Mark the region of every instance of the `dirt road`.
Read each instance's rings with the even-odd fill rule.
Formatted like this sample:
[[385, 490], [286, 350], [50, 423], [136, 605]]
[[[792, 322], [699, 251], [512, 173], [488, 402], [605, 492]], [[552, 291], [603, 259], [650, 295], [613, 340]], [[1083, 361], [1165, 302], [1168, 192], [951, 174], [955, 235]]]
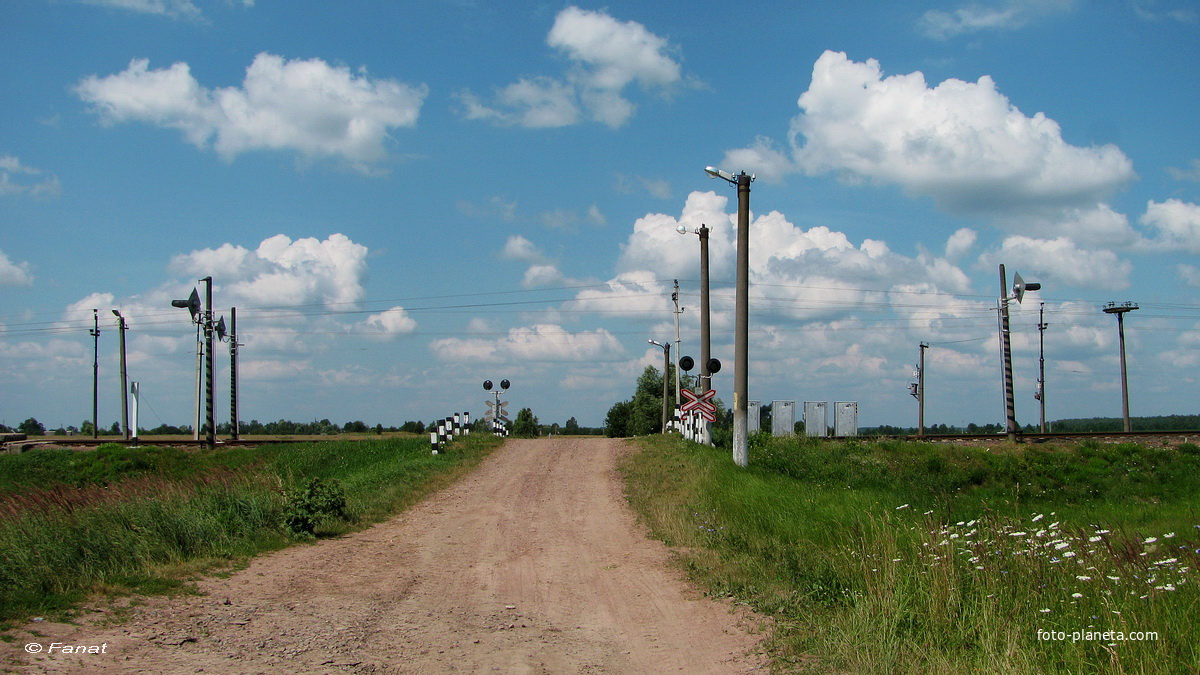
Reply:
[[[625, 503], [614, 464], [625, 446], [619, 440], [560, 437], [549, 440], [512, 440], [465, 478], [400, 516], [359, 533], [264, 556], [229, 578], [201, 581], [205, 596], [150, 600], [118, 627], [35, 624], [40, 636], [27, 638], [45, 648], [54, 642], [104, 649], [102, 654], [21, 655], [30, 672], [198, 672], [223, 673], [330, 672], [399, 673], [490, 672], [513, 673], [739, 673], [764, 667], [756, 651], [755, 619], [696, 593], [669, 567], [666, 547], [646, 538]], [[21, 651], [21, 641], [6, 647]]]

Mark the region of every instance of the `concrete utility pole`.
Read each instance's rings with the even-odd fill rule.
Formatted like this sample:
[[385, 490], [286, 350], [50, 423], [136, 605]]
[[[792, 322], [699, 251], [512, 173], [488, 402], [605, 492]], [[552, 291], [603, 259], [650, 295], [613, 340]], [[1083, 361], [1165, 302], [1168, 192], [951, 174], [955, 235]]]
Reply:
[[1132, 432], [1129, 412], [1125, 342], [1123, 326], [1123, 314], [1139, 309], [1137, 304], [1130, 302], [1118, 305], [1114, 302], [1109, 302], [1103, 309], [1104, 313], [1116, 314], [1118, 323], [1120, 351], [1123, 427], [1125, 433]]
[[918, 402], [918, 437], [924, 437], [924, 432], [925, 428], [924, 421], [925, 391], [925, 350], [929, 347], [928, 343], [922, 342], [919, 345], [918, 380], [917, 386]]
[[748, 466], [748, 333], [749, 239], [750, 185], [754, 178], [743, 171], [736, 176], [712, 167], [707, 167], [706, 172], [710, 177], [723, 179], [737, 187], [738, 201], [738, 223], [736, 261], [734, 390], [733, 423], [733, 459], [736, 465], [742, 467]]
[[[710, 332], [709, 273], [709, 260], [708, 249], [710, 229], [704, 223], [694, 231], [700, 238], [700, 323], [701, 339], [700, 372], [696, 389], [698, 394], [711, 390], [712, 365]], [[697, 441], [711, 446], [711, 432], [710, 423], [705, 419], [701, 419]], [[688, 228], [681, 224], [676, 229], [681, 235], [689, 232]], [[677, 345], [677, 360], [679, 356], [679, 350]]]
[[661, 433], [667, 433], [668, 429], [667, 424], [669, 419], [670, 401], [670, 387], [668, 374], [670, 362], [670, 344], [664, 344], [651, 339], [648, 343], [659, 347], [663, 349], [664, 358], [662, 404], [662, 422]]
[[94, 339], [93, 387], [93, 413], [92, 417], [93, 425], [93, 439], [98, 438], [98, 339], [100, 332], [98, 321], [98, 309], [94, 309], [94, 328], [89, 332]]
[[119, 332], [120, 365], [121, 383], [122, 417], [123, 439], [128, 441], [130, 437], [129, 422], [127, 367], [125, 333], [127, 329], [127, 322], [117, 309], [112, 309], [113, 314], [117, 317]]

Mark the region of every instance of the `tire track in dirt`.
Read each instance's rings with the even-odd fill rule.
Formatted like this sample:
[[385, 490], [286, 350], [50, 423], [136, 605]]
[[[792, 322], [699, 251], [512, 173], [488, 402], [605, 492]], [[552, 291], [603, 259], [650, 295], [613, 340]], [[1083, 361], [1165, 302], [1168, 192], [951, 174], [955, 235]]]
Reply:
[[661, 543], [647, 539], [625, 502], [615, 466], [626, 446], [618, 440], [561, 438], [510, 441], [464, 478], [397, 517], [359, 533], [262, 556], [228, 579], [209, 579], [198, 583], [205, 596], [149, 600], [118, 627], [37, 623], [30, 641], [106, 646], [106, 654], [18, 656], [29, 672], [209, 672], [232, 673], [332, 672], [394, 673], [495, 672], [518, 673], [736, 673], [765, 668], [754, 629], [759, 619], [726, 603], [701, 597], [669, 567], [669, 551]]

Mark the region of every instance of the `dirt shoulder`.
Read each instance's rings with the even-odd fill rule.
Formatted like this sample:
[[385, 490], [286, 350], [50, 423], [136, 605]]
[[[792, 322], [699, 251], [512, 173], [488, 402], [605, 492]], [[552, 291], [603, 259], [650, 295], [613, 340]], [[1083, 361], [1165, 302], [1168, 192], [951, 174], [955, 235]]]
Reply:
[[[551, 440], [511, 440], [462, 480], [397, 517], [357, 534], [265, 555], [229, 578], [200, 581], [204, 596], [149, 600], [119, 626], [34, 623], [9, 646], [21, 672], [189, 672], [262, 673], [291, 672], [734, 673], [766, 668], [758, 647], [758, 619], [725, 603], [701, 597], [669, 565], [669, 552], [661, 543], [647, 539], [625, 503], [615, 466], [625, 444], [612, 439], [558, 437]], [[52, 643], [103, 649], [103, 653], [45, 653]], [[41, 654], [23, 654], [26, 642], [42, 646]]]

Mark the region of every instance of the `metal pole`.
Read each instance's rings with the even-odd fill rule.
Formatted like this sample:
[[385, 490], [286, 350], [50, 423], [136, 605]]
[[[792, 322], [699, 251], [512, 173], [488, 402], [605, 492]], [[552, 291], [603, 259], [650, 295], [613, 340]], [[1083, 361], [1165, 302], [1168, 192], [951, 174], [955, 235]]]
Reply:
[[201, 421], [201, 404], [203, 384], [203, 355], [204, 351], [203, 342], [201, 338], [201, 332], [202, 319], [195, 319], [197, 332], [196, 337], [196, 374], [194, 388], [194, 411], [193, 440], [198, 441], [200, 437]]
[[[711, 356], [710, 321], [709, 268], [709, 260], [708, 249], [710, 229], [703, 223], [698, 231], [700, 242], [700, 272], [701, 294], [700, 324], [701, 332], [701, 366], [699, 386], [699, 392], [703, 393], [711, 390], [711, 374], [709, 368], [709, 363]], [[700, 422], [701, 432], [700, 443], [711, 444], [711, 429], [710, 424], [707, 420], [702, 418]]]
[[674, 307], [675, 347], [675, 397], [676, 407], [681, 399], [681, 384], [679, 364], [680, 352], [680, 338], [679, 315], [683, 310], [679, 306], [679, 286], [677, 278], [674, 282], [674, 290], [672, 296]]
[[669, 418], [670, 402], [670, 396], [669, 392], [670, 388], [668, 374], [670, 362], [670, 343], [663, 345], [664, 360], [663, 383], [662, 425], [661, 433], [667, 433], [668, 429], [667, 424]]
[[90, 332], [94, 339], [93, 387], [93, 413], [92, 417], [93, 425], [93, 439], [98, 438], [98, 337], [100, 333], [98, 322], [98, 310], [94, 308], [94, 327]]
[[240, 428], [238, 405], [238, 347], [236, 321], [236, 307], [231, 307], [230, 340], [231, 382], [231, 438], [238, 441], [240, 437]]
[[735, 305], [735, 353], [733, 435], [733, 458], [736, 465], [742, 467], [748, 466], [747, 408], [748, 404], [748, 330], [749, 305], [748, 298], [749, 276], [749, 209], [751, 177], [743, 171], [737, 176], [738, 204], [737, 263]]
[[1039, 431], [1044, 434], [1047, 433], [1045, 411], [1045, 399], [1046, 395], [1045, 376], [1044, 341], [1044, 333], [1047, 325], [1044, 321], [1044, 301], [1039, 306], [1039, 363], [1038, 398], [1040, 406], [1040, 424]]
[[213, 323], [212, 300], [212, 276], [200, 280], [206, 283], [206, 290], [204, 314], [205, 354], [205, 382], [206, 390], [205, 394], [206, 412], [206, 443], [209, 448], [215, 448], [214, 390], [213, 373]]
[[924, 437], [925, 433], [924, 416], [925, 392], [925, 351], [929, 345], [922, 341], [919, 345], [918, 386], [918, 420], [919, 424], [918, 431], [918, 437]]
[[1001, 322], [1000, 330], [1002, 358], [1007, 437], [1010, 442], [1017, 442], [1017, 429], [1015, 417], [1015, 403], [1013, 389], [1013, 381], [1009, 329], [1008, 295], [1005, 269], [1004, 264], [999, 265], [1001, 304], [1000, 314]]

